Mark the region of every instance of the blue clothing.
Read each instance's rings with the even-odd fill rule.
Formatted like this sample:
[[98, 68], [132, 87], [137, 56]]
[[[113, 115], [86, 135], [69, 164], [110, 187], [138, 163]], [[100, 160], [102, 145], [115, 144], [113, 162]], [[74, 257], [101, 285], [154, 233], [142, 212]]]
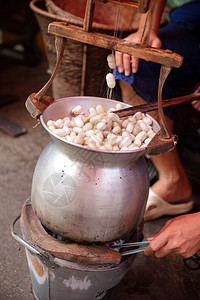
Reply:
[[[159, 37], [162, 42], [162, 49], [170, 49], [174, 52], [179, 54], [184, 57], [183, 63], [180, 68], [173, 68], [165, 82], [162, 95], [163, 100], [177, 97], [183, 94], [182, 89], [189, 86], [193, 86], [200, 81], [200, 0], [196, 0], [183, 5], [170, 11], [170, 22], [159, 30]], [[160, 68], [160, 64], [145, 61], [141, 59], [139, 61], [139, 67], [136, 74], [132, 74], [126, 78], [125, 74], [120, 74], [116, 69], [116, 79], [122, 79], [132, 85], [133, 88], [138, 95], [148, 102], [156, 102], [157, 100], [158, 84]], [[175, 107], [164, 109], [164, 113], [170, 117], [173, 118]]]

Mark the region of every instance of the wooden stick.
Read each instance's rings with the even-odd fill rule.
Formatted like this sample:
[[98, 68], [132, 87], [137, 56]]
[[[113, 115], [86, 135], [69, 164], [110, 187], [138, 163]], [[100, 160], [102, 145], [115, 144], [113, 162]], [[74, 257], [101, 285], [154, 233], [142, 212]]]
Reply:
[[152, 26], [154, 14], [157, 3], [157, 0], [151, 0], [149, 4], [149, 8], [148, 10], [143, 32], [141, 42], [141, 46], [147, 47], [148, 46], [149, 38]]
[[[154, 111], [158, 109], [158, 104], [157, 102], [153, 102], [153, 103], [144, 104], [142, 105], [134, 106], [119, 110], [114, 112], [115, 113], [121, 118], [122, 117], [126, 117], [134, 114], [139, 111], [141, 112], [145, 112]], [[172, 106], [180, 105], [181, 104], [194, 101], [196, 100], [200, 100], [200, 93], [195, 93], [188, 95], [174, 98], [162, 101], [162, 107], [165, 108]]]

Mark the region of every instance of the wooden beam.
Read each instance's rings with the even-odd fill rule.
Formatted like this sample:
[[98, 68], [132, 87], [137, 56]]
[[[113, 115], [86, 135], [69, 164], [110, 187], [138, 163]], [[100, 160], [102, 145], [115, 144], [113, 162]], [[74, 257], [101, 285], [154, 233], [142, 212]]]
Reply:
[[148, 48], [142, 47], [140, 44], [129, 42], [125, 40], [114, 37], [96, 32], [88, 32], [77, 26], [71, 25], [67, 23], [61, 22], [54, 22], [49, 24], [48, 28], [48, 32], [55, 35], [60, 36], [74, 40], [83, 43], [88, 44], [102, 48], [113, 50], [128, 54], [145, 60], [150, 61], [164, 65], [179, 68], [183, 61], [183, 57], [175, 53], [170, 50], [164, 50], [150, 47]]

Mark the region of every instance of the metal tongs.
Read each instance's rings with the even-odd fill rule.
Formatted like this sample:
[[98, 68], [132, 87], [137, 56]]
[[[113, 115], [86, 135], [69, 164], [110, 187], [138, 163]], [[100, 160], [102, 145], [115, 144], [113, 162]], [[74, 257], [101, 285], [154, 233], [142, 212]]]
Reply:
[[135, 242], [131, 243], [117, 244], [109, 246], [112, 247], [110, 248], [121, 250], [119, 249], [126, 248], [137, 247], [144, 246], [142, 247], [141, 248], [129, 251], [122, 252], [121, 254], [122, 256], [134, 254], [139, 253], [145, 251], [147, 245], [148, 246], [150, 243], [150, 241], [144, 241], [140, 242]]

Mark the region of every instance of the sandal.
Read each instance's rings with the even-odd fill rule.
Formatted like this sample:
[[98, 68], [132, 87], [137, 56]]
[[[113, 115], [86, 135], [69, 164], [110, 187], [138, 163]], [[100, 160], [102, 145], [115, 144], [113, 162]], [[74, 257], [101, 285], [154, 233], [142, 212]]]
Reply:
[[144, 221], [147, 221], [156, 219], [165, 215], [177, 215], [182, 214], [188, 212], [193, 208], [194, 202], [191, 198], [191, 197], [188, 198], [183, 200], [182, 203], [177, 204], [173, 204], [169, 203], [164, 200], [159, 196], [150, 188], [149, 190], [149, 194], [145, 212], [144, 217]]

